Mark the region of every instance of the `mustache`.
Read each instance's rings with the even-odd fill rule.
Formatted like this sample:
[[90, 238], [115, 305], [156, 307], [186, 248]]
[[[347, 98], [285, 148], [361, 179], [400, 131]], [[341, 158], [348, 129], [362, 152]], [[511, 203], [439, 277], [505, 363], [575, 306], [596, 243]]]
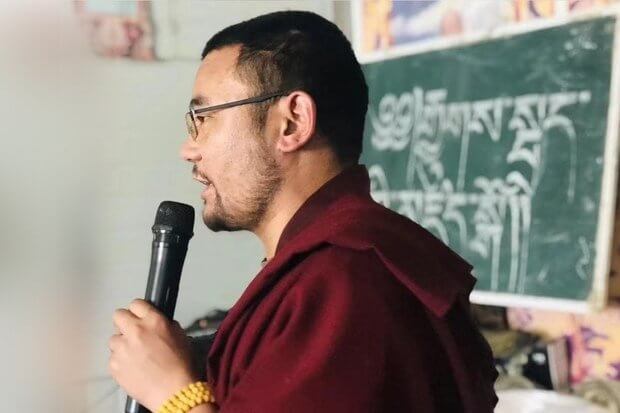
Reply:
[[201, 177], [207, 179], [207, 177], [199, 171], [196, 165], [195, 164], [192, 168], [192, 175], [196, 177]]
[[199, 171], [196, 165], [195, 164], [192, 168], [192, 176], [195, 178], [201, 178], [206, 181], [211, 182], [209, 178]]

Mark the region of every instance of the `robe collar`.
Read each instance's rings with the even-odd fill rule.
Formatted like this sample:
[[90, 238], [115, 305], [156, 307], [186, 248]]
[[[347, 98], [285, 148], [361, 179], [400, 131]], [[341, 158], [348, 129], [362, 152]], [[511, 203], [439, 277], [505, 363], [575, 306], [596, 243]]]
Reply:
[[348, 195], [358, 196], [370, 198], [370, 181], [368, 173], [364, 165], [355, 165], [347, 168], [327, 182], [306, 200], [289, 221], [285, 227], [279, 239], [275, 254], [276, 254], [288, 243], [321, 215], [329, 206], [337, 201], [342, 197]]

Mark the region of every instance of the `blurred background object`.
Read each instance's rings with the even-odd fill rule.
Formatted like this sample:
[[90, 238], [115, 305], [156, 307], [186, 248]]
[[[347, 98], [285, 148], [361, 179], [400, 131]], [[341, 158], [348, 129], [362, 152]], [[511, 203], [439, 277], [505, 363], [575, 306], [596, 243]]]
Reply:
[[515, 389], [498, 392], [499, 398], [499, 402], [495, 409], [495, 413], [564, 413], [568, 412], [591, 413], [609, 413], [613, 412], [600, 406], [578, 397], [558, 393], [550, 391], [538, 390]]
[[114, 2], [102, 0], [75, 1], [75, 6], [92, 48], [97, 54], [107, 57], [127, 57], [139, 60], [154, 60], [154, 42], [151, 11], [151, 3], [144, 1], [134, 1]]

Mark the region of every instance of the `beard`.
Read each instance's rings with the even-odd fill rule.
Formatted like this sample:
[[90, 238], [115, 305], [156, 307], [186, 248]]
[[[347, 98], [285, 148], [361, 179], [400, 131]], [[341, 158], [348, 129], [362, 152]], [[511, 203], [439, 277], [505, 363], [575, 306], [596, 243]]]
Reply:
[[212, 206], [212, 211], [208, 212], [206, 204], [203, 213], [203, 221], [208, 228], [214, 232], [225, 231], [253, 230], [258, 227], [282, 183], [282, 173], [276, 161], [268, 150], [263, 141], [257, 145], [257, 151], [253, 154], [254, 160], [248, 168], [248, 176], [243, 177], [250, 189], [243, 194], [244, 198], [227, 207], [215, 186], [215, 200]]

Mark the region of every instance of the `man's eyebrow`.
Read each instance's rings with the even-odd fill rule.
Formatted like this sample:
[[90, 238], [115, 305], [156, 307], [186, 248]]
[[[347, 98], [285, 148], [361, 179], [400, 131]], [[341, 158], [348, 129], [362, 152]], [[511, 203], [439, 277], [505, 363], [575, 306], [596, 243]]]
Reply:
[[209, 99], [207, 97], [198, 95], [192, 98], [189, 105], [191, 107], [203, 106], [207, 106], [208, 104]]

